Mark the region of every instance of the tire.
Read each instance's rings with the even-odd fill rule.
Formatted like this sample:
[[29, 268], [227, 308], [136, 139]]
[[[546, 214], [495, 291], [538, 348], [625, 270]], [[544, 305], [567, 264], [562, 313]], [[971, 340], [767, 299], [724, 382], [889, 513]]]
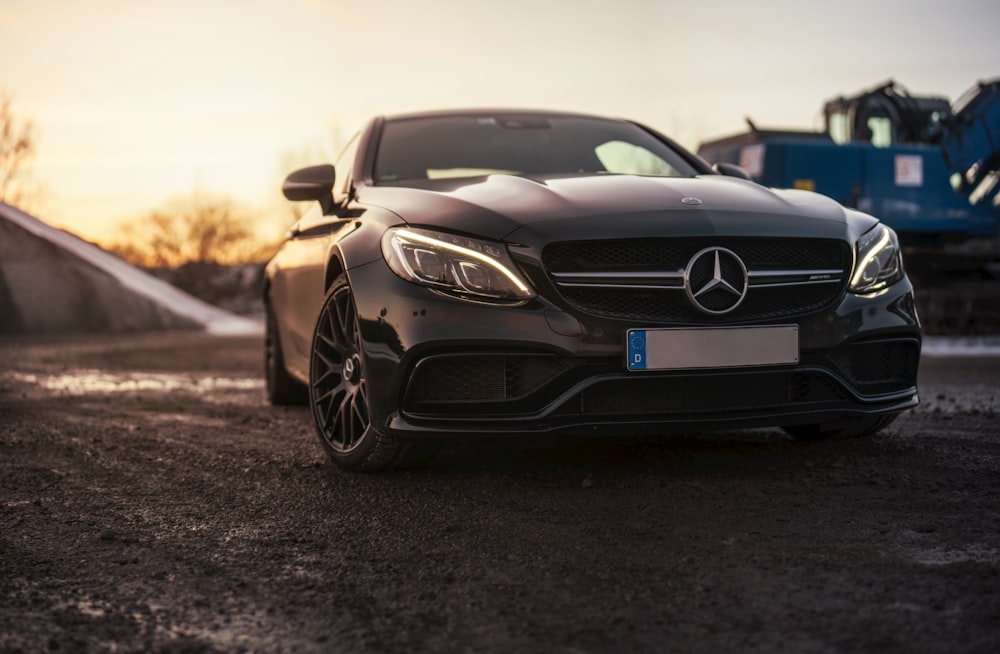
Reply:
[[274, 406], [304, 405], [308, 403], [307, 387], [289, 375], [286, 369], [277, 327], [277, 321], [269, 306], [266, 310], [264, 360], [267, 399]]
[[870, 436], [880, 431], [889, 425], [897, 418], [899, 414], [889, 414], [861, 417], [863, 418], [847, 419], [839, 422], [819, 424], [783, 426], [783, 430], [795, 438], [802, 440], [822, 440]]
[[314, 334], [310, 364], [309, 401], [319, 439], [328, 456], [340, 467], [348, 470], [374, 472], [404, 465], [409, 461], [408, 454], [428, 447], [423, 443], [416, 444], [379, 433], [371, 424], [368, 396], [369, 380], [366, 373], [357, 312], [352, 292], [345, 275], [341, 275], [332, 285], [323, 304]]

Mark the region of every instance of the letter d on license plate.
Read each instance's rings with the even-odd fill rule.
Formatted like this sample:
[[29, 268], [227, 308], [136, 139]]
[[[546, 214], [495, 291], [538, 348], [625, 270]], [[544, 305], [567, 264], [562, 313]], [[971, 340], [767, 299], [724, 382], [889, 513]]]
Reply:
[[799, 362], [798, 329], [796, 325], [777, 326], [689, 329], [632, 329], [627, 332], [628, 369], [632, 371], [647, 370], [674, 370], [782, 365], [793, 365]]

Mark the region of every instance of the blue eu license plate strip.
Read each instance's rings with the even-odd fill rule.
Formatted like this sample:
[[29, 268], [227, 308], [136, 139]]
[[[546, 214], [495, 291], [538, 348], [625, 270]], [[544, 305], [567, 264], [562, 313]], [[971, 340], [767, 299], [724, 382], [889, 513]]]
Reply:
[[691, 329], [633, 329], [627, 331], [627, 367], [630, 371], [653, 370], [681, 370], [788, 365], [798, 364], [799, 358], [798, 329], [796, 325]]
[[646, 370], [646, 330], [630, 330], [627, 335], [628, 347], [628, 366], [629, 370]]

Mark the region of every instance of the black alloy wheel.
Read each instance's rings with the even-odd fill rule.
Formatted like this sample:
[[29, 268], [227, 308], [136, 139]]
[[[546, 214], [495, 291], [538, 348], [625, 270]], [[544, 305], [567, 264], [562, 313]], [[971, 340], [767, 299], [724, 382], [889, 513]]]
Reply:
[[334, 283], [327, 295], [315, 329], [310, 365], [310, 406], [323, 447], [334, 462], [347, 469], [366, 471], [381, 470], [397, 464], [407, 448], [397, 439], [378, 433], [371, 425], [368, 398], [368, 381], [366, 375], [359, 322], [351, 288], [342, 274]]
[[286, 370], [276, 319], [271, 308], [266, 306], [264, 361], [267, 399], [272, 405], [279, 406], [308, 404], [308, 397], [305, 386], [290, 376]]

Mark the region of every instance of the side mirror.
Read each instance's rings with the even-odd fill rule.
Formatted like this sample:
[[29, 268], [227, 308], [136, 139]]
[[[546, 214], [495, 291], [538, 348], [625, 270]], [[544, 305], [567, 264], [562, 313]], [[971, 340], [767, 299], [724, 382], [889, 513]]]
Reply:
[[284, 196], [290, 201], [307, 201], [314, 200], [319, 201], [325, 214], [330, 212], [334, 209], [332, 193], [336, 177], [334, 165], [325, 164], [301, 169], [289, 174], [284, 181], [282, 188]]
[[721, 162], [713, 165], [713, 170], [719, 174], [723, 175], [752, 181], [752, 177], [747, 170], [735, 164]]

